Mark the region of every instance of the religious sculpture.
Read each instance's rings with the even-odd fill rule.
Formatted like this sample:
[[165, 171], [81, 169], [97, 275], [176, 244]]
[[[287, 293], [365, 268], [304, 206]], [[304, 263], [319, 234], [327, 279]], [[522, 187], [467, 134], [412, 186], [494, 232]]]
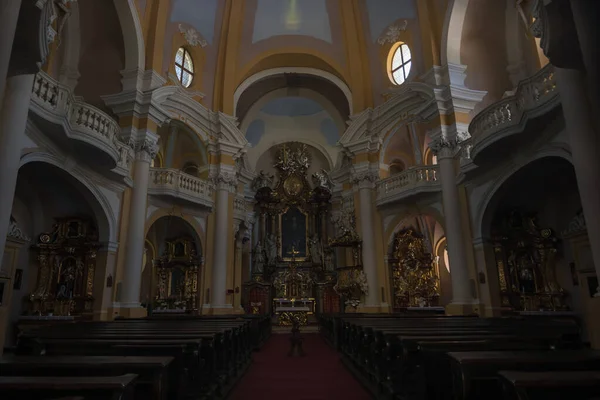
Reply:
[[274, 176], [263, 170], [261, 170], [259, 174], [255, 179], [253, 183], [253, 190], [257, 191], [265, 187], [267, 187], [271, 188], [274, 180]]
[[266, 254], [267, 261], [269, 265], [273, 265], [276, 264], [277, 260], [277, 243], [275, 235], [272, 233], [270, 233], [265, 240]]
[[311, 240], [310, 238], [309, 244], [310, 242], [310, 252], [311, 260], [314, 264], [318, 264], [321, 265], [323, 261], [322, 258], [322, 254], [321, 241], [318, 235], [316, 233]]
[[265, 259], [265, 252], [262, 245], [260, 241], [259, 241], [255, 247], [254, 252], [254, 273], [263, 273], [264, 269]]
[[312, 180], [315, 187], [320, 187], [325, 188], [331, 191], [333, 187], [333, 183], [330, 178], [328, 173], [323, 169], [319, 170], [321, 171], [315, 172], [312, 176]]

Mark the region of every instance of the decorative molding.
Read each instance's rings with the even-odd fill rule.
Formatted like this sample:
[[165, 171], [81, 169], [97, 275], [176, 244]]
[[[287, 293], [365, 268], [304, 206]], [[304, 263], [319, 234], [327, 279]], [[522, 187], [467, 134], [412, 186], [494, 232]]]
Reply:
[[383, 34], [377, 39], [377, 43], [383, 46], [387, 43], [395, 43], [399, 41], [401, 36], [402, 32], [406, 31], [408, 24], [408, 19], [403, 21], [398, 21], [387, 27]]
[[16, 221], [12, 220], [14, 221], [11, 221], [8, 228], [7, 237], [10, 238], [22, 241], [28, 242], [32, 239], [19, 228], [18, 227]]
[[189, 45], [195, 47], [199, 46], [203, 48], [209, 44], [195, 28], [191, 27], [186, 28], [183, 24], [179, 24], [180, 33], [182, 33], [186, 40]]

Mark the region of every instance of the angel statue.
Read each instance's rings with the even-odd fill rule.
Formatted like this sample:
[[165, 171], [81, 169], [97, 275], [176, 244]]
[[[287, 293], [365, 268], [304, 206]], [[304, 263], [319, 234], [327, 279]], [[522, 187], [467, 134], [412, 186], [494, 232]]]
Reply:
[[269, 265], [275, 265], [277, 258], [277, 244], [276, 240], [275, 235], [271, 233], [267, 237], [265, 241], [267, 261]]
[[322, 187], [327, 189], [330, 190], [333, 188], [333, 183], [325, 169], [321, 169], [320, 171], [316, 172], [312, 175], [312, 180], [316, 188], [317, 187]]
[[309, 239], [310, 247], [310, 252], [311, 260], [314, 264], [318, 264], [321, 265], [322, 263], [322, 254], [321, 243], [320, 239], [317, 234], [315, 234], [312, 239]]
[[259, 241], [255, 247], [253, 257], [254, 255], [254, 272], [257, 273], [262, 273], [264, 269], [265, 259], [265, 252], [262, 245], [260, 241]]
[[273, 183], [274, 179], [274, 176], [263, 170], [261, 170], [259, 174], [255, 179], [253, 183], [253, 189], [256, 191], [264, 187], [271, 187]]

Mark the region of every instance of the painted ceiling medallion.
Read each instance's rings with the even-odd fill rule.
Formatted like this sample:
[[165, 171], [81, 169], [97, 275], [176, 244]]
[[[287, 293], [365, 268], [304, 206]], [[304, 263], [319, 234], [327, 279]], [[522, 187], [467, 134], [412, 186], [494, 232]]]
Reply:
[[393, 24], [388, 27], [384, 34], [383, 34], [377, 39], [377, 43], [381, 45], [388, 43], [395, 43], [399, 41], [401, 34], [401, 32], [405, 31], [408, 25], [408, 20], [404, 20], [403, 22], [397, 22]]
[[179, 25], [179, 30], [184, 36], [189, 45], [196, 47], [196, 46], [205, 47], [209, 44], [201, 35], [198, 31], [193, 28], [187, 28], [180, 24]]

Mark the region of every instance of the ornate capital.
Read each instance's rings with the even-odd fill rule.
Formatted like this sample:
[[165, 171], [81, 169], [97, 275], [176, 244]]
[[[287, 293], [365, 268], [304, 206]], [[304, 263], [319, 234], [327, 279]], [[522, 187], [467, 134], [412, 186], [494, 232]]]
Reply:
[[431, 149], [438, 159], [447, 158], [454, 158], [461, 148], [458, 138], [448, 138], [440, 137], [429, 144], [430, 149]]
[[137, 142], [130, 138], [129, 146], [135, 151], [136, 155], [136, 160], [151, 162], [156, 156], [158, 152], [159, 148], [158, 144], [154, 141], [149, 139], [145, 139], [142, 141]]
[[210, 179], [214, 184], [216, 189], [219, 190], [225, 189], [233, 193], [237, 191], [237, 177], [234, 172], [220, 171], [213, 175]]
[[351, 178], [351, 182], [359, 187], [359, 189], [369, 188], [370, 189], [374, 188], [375, 183], [379, 178], [378, 174], [373, 171], [361, 171], [363, 172], [354, 173]]

